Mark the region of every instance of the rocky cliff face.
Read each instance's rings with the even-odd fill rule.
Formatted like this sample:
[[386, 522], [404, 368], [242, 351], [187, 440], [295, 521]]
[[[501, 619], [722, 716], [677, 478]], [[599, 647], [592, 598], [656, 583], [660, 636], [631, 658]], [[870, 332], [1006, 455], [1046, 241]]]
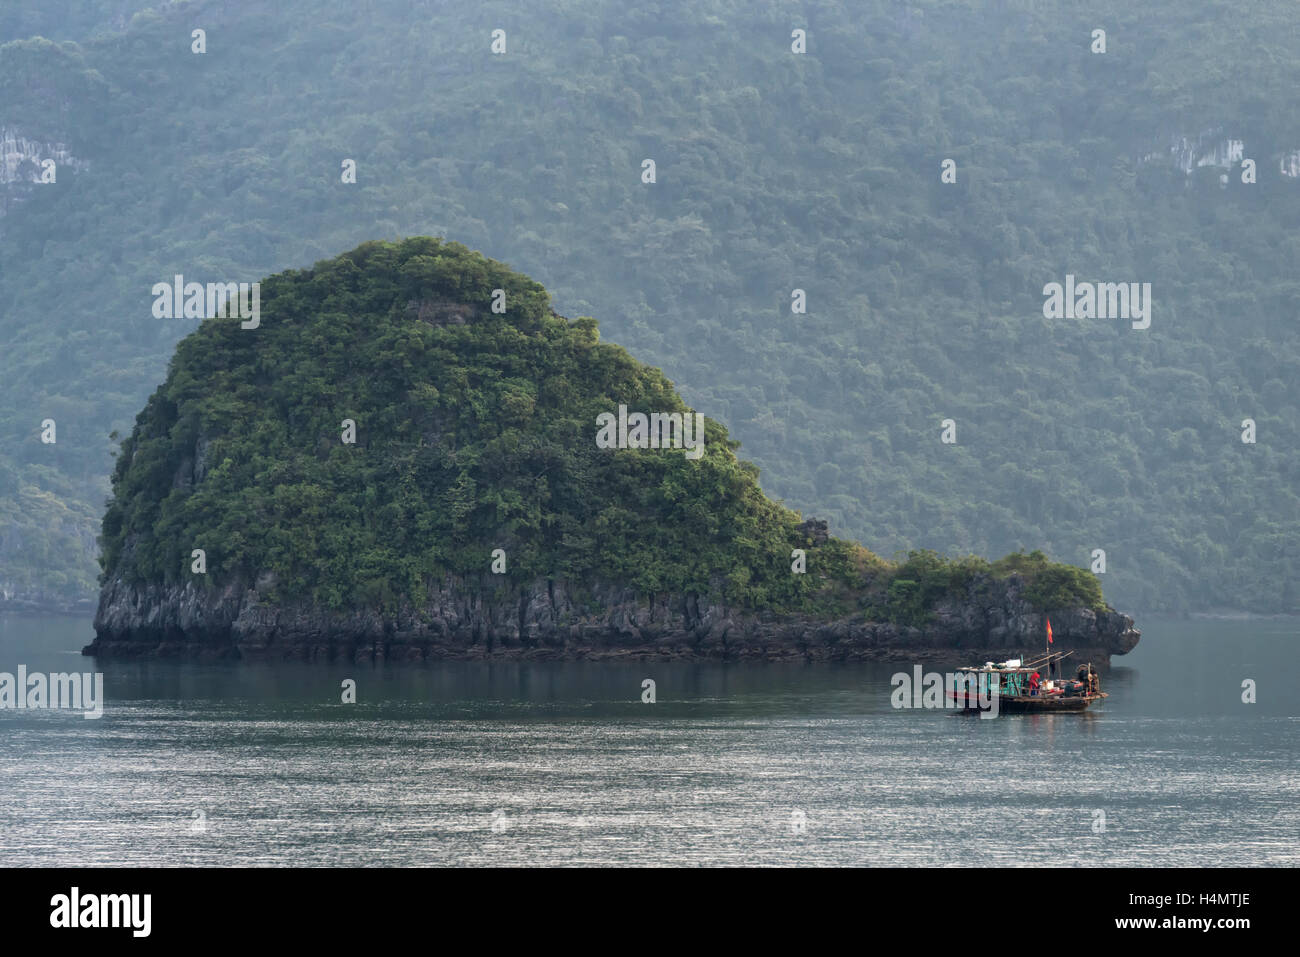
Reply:
[[70, 153], [63, 144], [39, 141], [28, 137], [15, 128], [0, 125], [0, 219], [4, 218], [12, 207], [29, 199], [34, 191], [42, 188], [42, 177], [46, 175], [45, 163], [53, 162], [53, 175], [66, 177], [70, 172], [85, 169], [87, 164]]
[[[1243, 140], [1228, 136], [1220, 127], [1203, 131], [1195, 135], [1175, 134], [1168, 137], [1167, 144], [1140, 157], [1142, 163], [1167, 163], [1188, 174], [1201, 167], [1211, 167], [1224, 170], [1235, 169], [1248, 155], [1249, 145]], [[1282, 176], [1300, 179], [1300, 151], [1288, 150], [1279, 157], [1279, 171]], [[1256, 156], [1255, 160], [1262, 161], [1266, 157]]]
[[[167, 587], [110, 581], [104, 587], [95, 621], [96, 640], [83, 651], [96, 656], [271, 660], [419, 661], [424, 659], [505, 657], [598, 658], [628, 656], [731, 659], [910, 660], [943, 658], [969, 664], [1044, 647], [1044, 616], [1021, 597], [1021, 579], [976, 581], [966, 594], [941, 603], [926, 628], [911, 628], [854, 617], [825, 621], [804, 616], [750, 615], [704, 597], [664, 596], [651, 600], [614, 586], [587, 588], [580, 597], [562, 582], [541, 580], [526, 589], [504, 590], [486, 577], [478, 581], [447, 579], [432, 590], [425, 606], [386, 615], [376, 611], [337, 612], [308, 603], [271, 603], [263, 597], [271, 582], [206, 589], [190, 585]], [[1077, 657], [1103, 663], [1134, 648], [1140, 635], [1127, 615], [1078, 609], [1053, 613], [1054, 650], [1075, 650]]]
[[61, 144], [42, 142], [28, 138], [16, 129], [0, 125], [0, 186], [15, 183], [40, 183], [43, 163], [47, 160], [53, 160], [59, 168], [81, 169], [85, 163], [75, 157]]

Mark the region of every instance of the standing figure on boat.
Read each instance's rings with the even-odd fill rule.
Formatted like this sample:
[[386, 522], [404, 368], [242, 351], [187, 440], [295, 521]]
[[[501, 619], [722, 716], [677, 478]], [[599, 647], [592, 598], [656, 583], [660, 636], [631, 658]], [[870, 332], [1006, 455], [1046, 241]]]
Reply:
[[1092, 695], [1097, 693], [1098, 689], [1098, 678], [1096, 673], [1090, 664], [1080, 666], [1077, 673], [1078, 680], [1084, 683], [1087, 694]]

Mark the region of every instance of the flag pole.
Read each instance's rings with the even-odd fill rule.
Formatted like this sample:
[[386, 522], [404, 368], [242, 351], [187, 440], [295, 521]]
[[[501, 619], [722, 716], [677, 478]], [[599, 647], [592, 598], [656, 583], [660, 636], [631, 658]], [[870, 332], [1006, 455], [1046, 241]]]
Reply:
[[[1050, 618], [1045, 612], [1046, 630], [1046, 635], [1045, 650], [1049, 656], [1050, 655], [1053, 642], [1052, 630], [1050, 623]], [[1051, 662], [1049, 658], [1049, 675], [1051, 672]]]

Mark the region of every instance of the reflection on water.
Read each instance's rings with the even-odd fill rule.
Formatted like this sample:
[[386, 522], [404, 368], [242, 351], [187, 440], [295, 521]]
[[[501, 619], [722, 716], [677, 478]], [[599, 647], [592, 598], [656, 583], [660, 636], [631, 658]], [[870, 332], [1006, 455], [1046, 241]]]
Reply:
[[[103, 670], [107, 703], [99, 721], [64, 712], [0, 711], [0, 864], [912, 864], [1300, 864], [1296, 731], [1300, 729], [1300, 669], [1295, 622], [1146, 622], [1140, 647], [1102, 675], [1109, 700], [1082, 714], [1005, 715], [997, 719], [890, 707], [890, 676], [912, 665], [695, 664], [678, 662], [452, 663], [415, 666], [102, 662], [76, 654], [91, 636], [86, 620], [0, 617], [0, 671]], [[1256, 705], [1240, 701], [1247, 678], [1259, 685]], [[343, 680], [356, 681], [356, 704], [341, 703]], [[643, 679], [654, 679], [657, 701], [641, 703]]]

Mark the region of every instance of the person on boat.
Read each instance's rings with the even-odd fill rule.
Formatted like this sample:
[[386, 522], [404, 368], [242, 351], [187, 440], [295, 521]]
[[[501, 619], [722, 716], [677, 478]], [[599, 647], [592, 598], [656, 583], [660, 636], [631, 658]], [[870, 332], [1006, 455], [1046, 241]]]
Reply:
[[1095, 671], [1090, 664], [1080, 666], [1078, 673], [1078, 678], [1083, 686], [1082, 694], [1090, 695], [1096, 694], [1098, 690], [1098, 679]]
[[1039, 691], [1040, 674], [1036, 671], [1031, 676], [1029, 680], [1030, 696], [1038, 695]]

